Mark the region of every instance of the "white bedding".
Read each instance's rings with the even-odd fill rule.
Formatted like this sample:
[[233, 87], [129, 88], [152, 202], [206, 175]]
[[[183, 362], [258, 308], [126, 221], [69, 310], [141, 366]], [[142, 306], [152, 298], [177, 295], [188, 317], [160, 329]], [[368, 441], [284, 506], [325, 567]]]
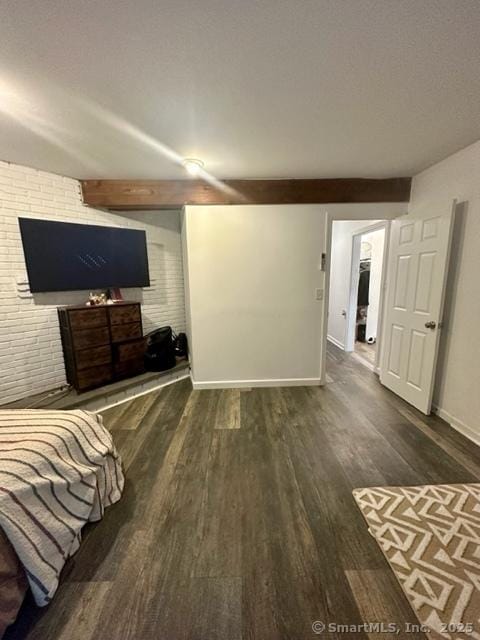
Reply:
[[111, 435], [103, 426], [101, 417], [86, 411], [20, 410], [0, 410], [0, 526], [8, 537], [26, 572], [36, 603], [41, 606], [48, 604], [57, 589], [60, 573], [65, 562], [79, 547], [82, 527], [87, 522], [101, 519], [105, 508], [120, 499], [124, 483], [121, 461], [112, 441]]

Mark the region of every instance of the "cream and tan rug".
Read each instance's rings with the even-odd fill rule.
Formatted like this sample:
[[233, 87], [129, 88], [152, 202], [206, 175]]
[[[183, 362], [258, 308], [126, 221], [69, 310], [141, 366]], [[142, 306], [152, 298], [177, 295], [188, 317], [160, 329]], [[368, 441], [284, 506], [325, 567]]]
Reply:
[[367, 522], [371, 533], [378, 542], [412, 606], [420, 622], [431, 630], [427, 634], [429, 638], [476, 638], [480, 640], [480, 484], [459, 485], [432, 485], [411, 487], [377, 487], [354, 490], [353, 495]]

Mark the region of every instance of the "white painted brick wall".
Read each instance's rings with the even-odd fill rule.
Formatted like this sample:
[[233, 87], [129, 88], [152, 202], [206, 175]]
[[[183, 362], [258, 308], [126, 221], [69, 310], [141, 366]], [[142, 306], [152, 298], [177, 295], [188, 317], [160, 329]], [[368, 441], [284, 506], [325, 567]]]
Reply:
[[128, 217], [105, 212], [82, 205], [80, 186], [76, 180], [0, 161], [0, 404], [45, 391], [64, 385], [66, 381], [56, 308], [61, 305], [84, 303], [89, 292], [69, 292], [30, 294], [23, 298], [19, 296], [17, 282], [27, 280], [25, 264], [17, 217], [27, 217], [142, 229], [146, 230], [151, 282], [151, 288], [123, 290], [124, 299], [142, 301], [144, 332], [169, 323], [177, 332], [185, 330], [184, 287], [178, 212], [138, 213]]

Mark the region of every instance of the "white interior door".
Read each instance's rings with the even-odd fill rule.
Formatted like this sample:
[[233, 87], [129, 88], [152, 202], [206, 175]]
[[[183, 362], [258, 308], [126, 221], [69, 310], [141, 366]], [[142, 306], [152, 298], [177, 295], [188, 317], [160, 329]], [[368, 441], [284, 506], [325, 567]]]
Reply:
[[449, 214], [414, 219], [411, 215], [392, 220], [389, 255], [389, 264], [385, 305], [382, 358], [380, 380], [387, 387], [426, 414], [430, 414], [446, 279], [450, 247], [454, 206]]

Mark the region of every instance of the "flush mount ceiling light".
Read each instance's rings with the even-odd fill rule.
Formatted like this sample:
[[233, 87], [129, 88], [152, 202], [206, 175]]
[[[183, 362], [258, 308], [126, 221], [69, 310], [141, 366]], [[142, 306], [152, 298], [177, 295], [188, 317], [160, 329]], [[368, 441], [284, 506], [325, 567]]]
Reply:
[[197, 176], [200, 173], [204, 166], [204, 162], [198, 159], [192, 158], [185, 158], [182, 163], [182, 164], [188, 173], [193, 176]]

